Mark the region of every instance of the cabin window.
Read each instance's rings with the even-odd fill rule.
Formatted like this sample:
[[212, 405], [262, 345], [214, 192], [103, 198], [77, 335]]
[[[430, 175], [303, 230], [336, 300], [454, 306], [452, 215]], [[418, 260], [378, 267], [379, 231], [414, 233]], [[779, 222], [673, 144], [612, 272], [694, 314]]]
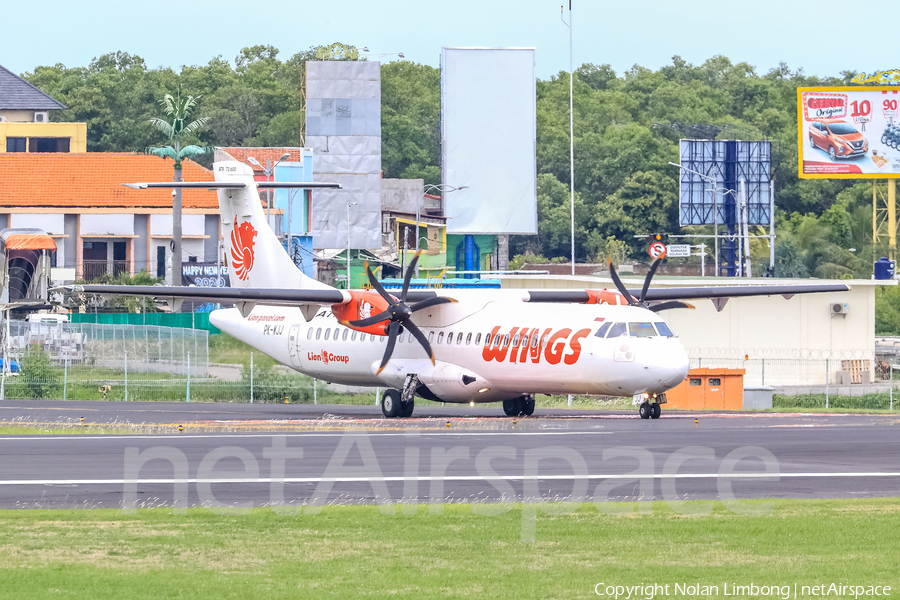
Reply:
[[443, 331], [438, 334], [437, 343], [440, 344], [443, 342], [444, 336], [445, 335]]
[[457, 339], [456, 341], [457, 345], [461, 345], [463, 340], [463, 333], [461, 332], [457, 334]]
[[322, 329], [320, 328], [319, 327], [316, 331], [315, 339], [318, 340], [319, 340], [321, 335]]
[[675, 337], [673, 333], [666, 323], [662, 322], [656, 322], [655, 325], [659, 335], [666, 337]]
[[354, 330], [351, 335], [351, 341], [356, 341], [358, 333], [358, 332]]
[[610, 328], [606, 338], [613, 338], [625, 335], [627, 334], [626, 329], [626, 324], [622, 323], [614, 323]]
[[656, 337], [657, 335], [652, 323], [646, 322], [641, 323], [630, 323], [628, 324], [630, 336], [635, 337]]
[[549, 335], [544, 335], [541, 340], [541, 347], [544, 348], [547, 346]]
[[360, 338], [359, 338], [361, 342], [367, 341], [366, 340], [366, 334], [364, 333], [360, 333]]
[[702, 385], [702, 381], [701, 378], [690, 378], [689, 383], [690, 386], [698, 386]]
[[596, 337], [603, 338], [605, 337], [607, 332], [610, 328], [612, 324], [611, 322], [606, 322], [599, 328], [595, 335]]
[[503, 347], [507, 347], [509, 345], [510, 339], [510, 334], [506, 334], [503, 338], [502, 345]]
[[454, 335], [453, 332], [450, 332], [447, 337], [446, 343], [448, 344], [452, 344]]
[[484, 345], [486, 346], [490, 346], [492, 338], [492, 333], [491, 335], [490, 333], [485, 335], [485, 340]]
[[340, 332], [340, 328], [337, 327], [334, 329], [333, 338], [336, 342], [337, 341], [339, 337]]
[[710, 386], [720, 386], [721, 384], [721, 379], [719, 378], [710, 378], [708, 381]]
[[477, 346], [478, 345], [480, 345], [482, 333], [478, 333], [475, 338], [474, 344]]
[[312, 340], [313, 330], [312, 328], [308, 328], [307, 337], [308, 340]]
[[472, 338], [472, 334], [470, 333], [468, 333], [466, 337], [466, 338], [465, 342], [467, 346], [471, 344]]
[[328, 341], [330, 337], [331, 329], [326, 329], [325, 331], [324, 340], [327, 341]]
[[538, 343], [539, 337], [536, 330], [532, 335], [531, 340], [531, 344], [530, 344], [532, 348], [536, 348]]
[[428, 336], [428, 340], [429, 344], [432, 344], [434, 341], [434, 331], [430, 331]]
[[347, 341], [349, 332], [349, 329], [344, 329], [342, 336], [342, 341]]
[[519, 334], [517, 334], [513, 337], [512, 341], [512, 345], [513, 347], [517, 347], [519, 342], [520, 337]]

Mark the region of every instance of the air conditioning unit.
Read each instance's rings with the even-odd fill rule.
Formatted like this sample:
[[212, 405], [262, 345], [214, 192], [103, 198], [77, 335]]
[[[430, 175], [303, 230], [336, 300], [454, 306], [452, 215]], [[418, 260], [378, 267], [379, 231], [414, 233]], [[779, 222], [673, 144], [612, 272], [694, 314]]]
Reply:
[[848, 304], [844, 303], [831, 303], [831, 315], [845, 315], [849, 313], [849, 308]]
[[36, 111], [34, 114], [34, 123], [44, 123], [49, 122], [49, 111]]

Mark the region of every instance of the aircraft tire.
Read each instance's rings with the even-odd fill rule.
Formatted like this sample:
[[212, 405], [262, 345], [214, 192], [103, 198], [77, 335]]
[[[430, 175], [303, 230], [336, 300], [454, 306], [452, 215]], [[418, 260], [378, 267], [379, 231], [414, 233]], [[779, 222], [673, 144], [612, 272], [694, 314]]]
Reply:
[[412, 416], [414, 409], [414, 399], [412, 399], [405, 404], [401, 402], [401, 408], [399, 416], [403, 418], [408, 418]]
[[658, 419], [661, 415], [661, 408], [660, 404], [654, 402], [650, 405], [651, 411], [650, 417], [653, 419]]
[[388, 418], [397, 418], [400, 414], [401, 410], [400, 391], [393, 389], [386, 389], [382, 396], [381, 405], [383, 415]]
[[649, 419], [651, 415], [652, 410], [648, 402], [643, 402], [639, 408], [639, 412], [640, 418], [645, 419]]
[[512, 398], [514, 399], [503, 400], [503, 408], [506, 415], [511, 417], [515, 417], [520, 415], [523, 411], [522, 400], [521, 398]]
[[527, 397], [523, 402], [522, 410], [522, 414], [527, 416], [531, 416], [534, 412], [535, 406], [535, 398]]

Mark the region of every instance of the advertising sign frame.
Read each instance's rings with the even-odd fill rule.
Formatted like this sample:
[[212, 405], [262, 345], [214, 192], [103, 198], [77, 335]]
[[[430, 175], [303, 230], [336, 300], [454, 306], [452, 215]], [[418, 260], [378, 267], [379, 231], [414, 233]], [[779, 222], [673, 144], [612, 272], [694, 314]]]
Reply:
[[[806, 179], [875, 179], [900, 178], [900, 149], [896, 150], [882, 142], [888, 122], [892, 122], [900, 131], [900, 112], [896, 107], [900, 102], [900, 89], [896, 86], [840, 86], [836, 87], [797, 87], [798, 165], [798, 177]], [[857, 131], [846, 136], [829, 132], [818, 133], [810, 131], [811, 124], [816, 121], [827, 123], [832, 119], [840, 120]], [[883, 109], [883, 103], [897, 101], [889, 111], [894, 115], [890, 117]], [[811, 100], [822, 100], [822, 106], [816, 108], [809, 105]], [[843, 159], [838, 153], [850, 152], [854, 154]], [[860, 142], [858, 132], [862, 137], [863, 145], [859, 148], [853, 147]], [[822, 111], [820, 115], [810, 115], [810, 110]], [[827, 144], [827, 138], [835, 140], [836, 144]], [[830, 158], [832, 150], [836, 155], [834, 160]], [[873, 160], [873, 156], [881, 157], [880, 161]], [[854, 168], [860, 172], [848, 172]]]

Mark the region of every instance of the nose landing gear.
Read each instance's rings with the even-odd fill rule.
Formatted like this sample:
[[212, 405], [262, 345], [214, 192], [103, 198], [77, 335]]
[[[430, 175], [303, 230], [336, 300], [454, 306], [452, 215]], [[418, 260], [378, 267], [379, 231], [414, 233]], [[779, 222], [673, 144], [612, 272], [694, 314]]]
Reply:
[[661, 415], [661, 404], [667, 403], [666, 395], [664, 394], [654, 394], [643, 396], [639, 406], [639, 414], [642, 419], [658, 419]]

